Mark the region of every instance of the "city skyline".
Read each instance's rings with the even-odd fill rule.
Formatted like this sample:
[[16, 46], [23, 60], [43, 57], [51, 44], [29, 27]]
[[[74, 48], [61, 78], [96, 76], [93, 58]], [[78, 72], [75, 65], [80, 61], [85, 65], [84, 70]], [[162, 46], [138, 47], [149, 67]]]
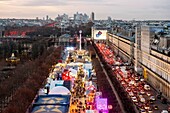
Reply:
[[134, 19], [139, 20], [166, 20], [170, 19], [170, 15], [168, 11], [170, 10], [169, 5], [170, 7], [170, 1], [168, 0], [137, 0], [139, 1], [133, 0], [124, 1], [122, 0], [111, 0], [113, 1], [105, 0], [100, 0], [96, 1], [92, 0], [42, 0], [44, 1], [36, 0], [6, 0], [0, 0], [0, 8], [1, 6], [0, 13], [0, 18], [34, 18], [38, 17], [41, 18], [41, 19], [47, 15], [53, 19], [59, 14], [61, 14], [65, 13], [69, 15], [69, 17], [73, 17], [73, 16], [76, 12], [85, 13], [89, 15], [90, 16], [92, 11], [93, 12], [95, 13], [95, 19], [105, 19], [109, 16], [113, 19], [119, 19], [130, 20]]

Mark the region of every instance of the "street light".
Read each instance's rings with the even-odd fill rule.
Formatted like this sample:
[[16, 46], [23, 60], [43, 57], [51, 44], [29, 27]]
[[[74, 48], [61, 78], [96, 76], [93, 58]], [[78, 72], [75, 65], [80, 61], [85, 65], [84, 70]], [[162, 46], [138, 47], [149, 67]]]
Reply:
[[79, 50], [81, 51], [81, 36], [82, 30], [79, 30], [80, 38], [80, 46]]

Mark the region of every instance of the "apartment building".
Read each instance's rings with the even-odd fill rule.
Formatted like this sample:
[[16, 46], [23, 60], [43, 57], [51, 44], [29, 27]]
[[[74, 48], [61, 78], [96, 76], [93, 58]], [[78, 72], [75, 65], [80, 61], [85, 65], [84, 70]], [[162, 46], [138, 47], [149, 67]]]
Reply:
[[170, 57], [168, 47], [169, 49], [170, 44], [167, 35], [158, 35], [158, 32], [162, 32], [163, 34], [163, 27], [161, 26], [141, 26], [136, 28], [136, 33], [135, 52], [135, 65], [136, 69], [142, 67], [143, 71], [144, 78], [159, 91], [161, 91], [166, 97], [170, 98]]
[[124, 60], [133, 63], [135, 71], [143, 75], [146, 81], [147, 81], [158, 90], [162, 92], [164, 96], [170, 98], [170, 36], [166, 34], [167, 35], [159, 35], [159, 32], [163, 32], [164, 28], [161, 26], [155, 26], [141, 25], [136, 27], [135, 36], [135, 40], [131, 37], [127, 37], [117, 34], [107, 33], [107, 36], [108, 44], [112, 46], [116, 54], [120, 55]]

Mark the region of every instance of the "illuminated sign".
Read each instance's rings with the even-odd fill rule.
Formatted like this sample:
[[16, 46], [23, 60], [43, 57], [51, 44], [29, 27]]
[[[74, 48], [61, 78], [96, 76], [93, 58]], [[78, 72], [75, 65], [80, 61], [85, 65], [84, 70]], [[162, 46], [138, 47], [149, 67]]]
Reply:
[[107, 30], [94, 30], [93, 34], [94, 33], [93, 37], [94, 35], [94, 39], [99, 40], [101, 39], [106, 40], [106, 38]]
[[97, 101], [97, 109], [100, 110], [108, 110], [107, 106], [108, 108], [107, 99], [108, 98], [97, 98], [96, 103]]
[[96, 37], [100, 37], [102, 34], [102, 32], [100, 30], [96, 35]]

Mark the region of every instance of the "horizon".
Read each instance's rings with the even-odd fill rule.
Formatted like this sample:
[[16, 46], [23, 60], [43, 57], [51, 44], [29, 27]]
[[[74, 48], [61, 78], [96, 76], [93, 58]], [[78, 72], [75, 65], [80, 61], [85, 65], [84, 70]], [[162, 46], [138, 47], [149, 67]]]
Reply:
[[[115, 19], [111, 17], [112, 21], [114, 21], [114, 20], [122, 20], [122, 21], [170, 21], [170, 19]], [[23, 17], [23, 18], [15, 18], [15, 17], [10, 17], [10, 18], [2, 18], [1, 16], [0, 19], [15, 19], [18, 20], [21, 19], [21, 20], [27, 20], [28, 19], [28, 20], [36, 20], [36, 17], [35, 18], [25, 18]], [[110, 17], [108, 16], [108, 17], [106, 17], [105, 19], [95, 19], [95, 20], [107, 20], [108, 17]], [[43, 18], [46, 18], [46, 16], [43, 17], [41, 18], [38, 17], [38, 20], [43, 20]], [[51, 18], [53, 21], [55, 21], [55, 19], [57, 16], [55, 18]], [[73, 17], [68, 15], [69, 17]], [[59, 14], [59, 15], [62, 15], [62, 14]], [[90, 19], [90, 16], [89, 19]], [[48, 15], [50, 17], [50, 16]], [[45, 20], [47, 20], [45, 19]], [[64, 13], [63, 13], [64, 14]], [[66, 13], [65, 14], [66, 14]], [[84, 13], [83, 13], [84, 14]], [[88, 15], [89, 16], [89, 15]]]

